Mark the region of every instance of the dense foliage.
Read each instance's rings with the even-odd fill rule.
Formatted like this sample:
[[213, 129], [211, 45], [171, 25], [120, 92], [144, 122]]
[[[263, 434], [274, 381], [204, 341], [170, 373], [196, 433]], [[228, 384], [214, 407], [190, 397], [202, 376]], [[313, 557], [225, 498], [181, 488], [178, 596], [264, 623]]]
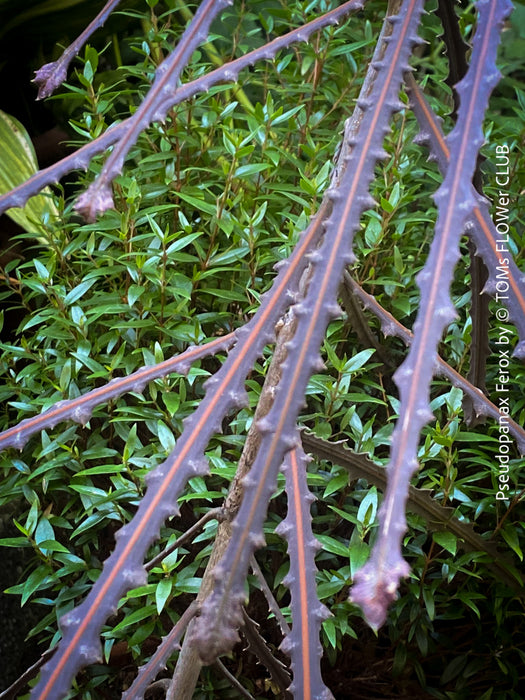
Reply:
[[[3, 451], [0, 504], [11, 512], [18, 534], [3, 537], [2, 545], [30, 550], [23, 572], [7, 591], [39, 609], [39, 620], [30, 633], [45, 649], [59, 641], [58, 619], [85, 598], [113, 549], [118, 528], [131, 521], [146, 490], [146, 475], [169, 456], [205, 393], [204, 381], [216, 372], [227, 355], [229, 334], [251, 319], [275, 277], [274, 265], [288, 258], [331, 182], [343, 130], [364, 81], [384, 17], [384, 3], [371, 2], [359, 13], [241, 72], [236, 83], [222, 82], [170, 108], [166, 119], [142, 131], [113, 187], [114, 207], [87, 223], [74, 209], [75, 200], [102, 169], [101, 156], [47, 194], [54, 204], [19, 237], [25, 258], [8, 260], [1, 273], [2, 297], [21, 314], [16, 333], [2, 341], [1, 429], [69, 400], [219, 337], [224, 343], [180, 372], [165, 373], [89, 411], [79, 408], [72, 421], [46, 427], [23, 445]], [[501, 500], [501, 430], [494, 417], [481, 421], [458, 385], [439, 375], [431, 384], [432, 421], [423, 429], [417, 457], [420, 465], [409, 494], [403, 552], [411, 567], [382, 629], [374, 636], [347, 594], [376, 537], [392, 432], [399, 413], [399, 392], [392, 376], [408, 353], [395, 321], [411, 329], [422, 300], [416, 277], [428, 256], [437, 214], [433, 197], [443, 177], [416, 136], [421, 130], [403, 90], [370, 191], [377, 205], [366, 209], [354, 239], [355, 255], [339, 292], [343, 313], [329, 323], [322, 351], [325, 368], [312, 374], [300, 418], [305, 450], [315, 457], [307, 466], [307, 486], [317, 499], [311, 506], [312, 530], [322, 547], [316, 557], [317, 596], [332, 614], [322, 622], [323, 679], [336, 697], [517, 698], [521, 663], [525, 657], [520, 566], [524, 539], [522, 467], [514, 437], [524, 445], [525, 379], [522, 361], [499, 351], [517, 346], [518, 333], [494, 299], [472, 312], [473, 256], [465, 237], [450, 291], [458, 316], [450, 322], [438, 350], [451, 367], [480, 386], [500, 408], [502, 373], [510, 377], [505, 395], [515, 427], [509, 450], [509, 489]], [[151, 563], [145, 585], [131, 586], [102, 631], [104, 662], [81, 670], [68, 697], [118, 698], [198, 593], [224, 511], [215, 511], [194, 537], [177, 542], [201, 517], [222, 506], [232, 485], [275, 351], [270, 340], [246, 381], [248, 404], [227, 415], [206, 448], [210, 476], [193, 475], [179, 500], [181, 518], [167, 518], [146, 562], [176, 543], [169, 555]], [[155, 70], [181, 37], [192, 3], [151, 1], [122, 12], [131, 28], [125, 51], [110, 50], [103, 29], [77, 58], [55, 108], [68, 122], [75, 147], [91, 141], [139, 108], [153, 80]], [[290, 681], [289, 658], [278, 647], [292, 620], [286, 576], [294, 546], [281, 523], [292, 508], [281, 473], [264, 524], [265, 546], [255, 557], [274, 596], [269, 614], [256, 564], [249, 576], [247, 614], [260, 624], [259, 633], [246, 621], [242, 641], [218, 666], [203, 667], [194, 697], [242, 697], [225, 674], [227, 667], [254, 697], [283, 697]], [[502, 153], [509, 156], [509, 250], [523, 271], [524, 211], [517, 194], [524, 189], [523, 62], [519, 50], [521, 4], [507, 22], [498, 59], [503, 76], [489, 103], [479, 176], [485, 195], [501, 205]], [[228, 7], [212, 25], [209, 43], [194, 51], [180, 81], [188, 82], [337, 6], [335, 2], [252, 0]], [[411, 66], [446, 134], [455, 126], [454, 105], [439, 16], [430, 2], [418, 33], [429, 44], [416, 47]], [[477, 12], [470, 6], [457, 9], [463, 39], [472, 41]], [[356, 283], [384, 308], [379, 317], [360, 303]], [[271, 680], [255, 659], [263, 660], [261, 635], [269, 646]], [[173, 676], [175, 653], [163, 677]]]

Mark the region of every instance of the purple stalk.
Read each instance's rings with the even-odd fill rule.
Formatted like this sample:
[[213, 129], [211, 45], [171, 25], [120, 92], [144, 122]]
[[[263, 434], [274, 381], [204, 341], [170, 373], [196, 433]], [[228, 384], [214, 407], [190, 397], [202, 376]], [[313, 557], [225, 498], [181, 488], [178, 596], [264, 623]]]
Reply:
[[216, 584], [213, 592], [203, 603], [201, 616], [194, 622], [193, 639], [204, 663], [210, 663], [219, 655], [229, 651], [238, 638], [236, 629], [242, 621], [241, 606], [245, 598], [244, 583], [253, 551], [264, 544], [263, 527], [269, 500], [275, 488], [277, 476], [286, 452], [295, 447], [297, 442], [296, 420], [304, 402], [305, 391], [311, 374], [322, 365], [319, 352], [329, 321], [338, 314], [337, 295], [345, 267], [353, 259], [352, 248], [353, 235], [358, 228], [361, 215], [372, 203], [369, 191], [376, 162], [385, 155], [382, 146], [392, 112], [400, 106], [398, 95], [413, 45], [418, 42], [416, 31], [422, 9], [420, 0], [405, 0], [398, 15], [390, 19], [393, 25], [383, 60], [371, 63], [377, 73], [370, 96], [357, 104], [364, 112], [358, 139], [353, 140], [339, 187], [332, 186], [325, 195], [332, 204], [332, 212], [326, 222], [323, 243], [310, 257], [312, 273], [305, 299], [294, 306], [297, 328], [294, 338], [287, 345], [288, 355], [282, 366], [282, 377], [276, 388], [273, 405], [268, 413], [257, 425], [262, 438], [256, 458], [247, 477], [243, 480], [244, 496], [239, 512], [232, 524], [232, 538], [223, 557], [215, 569]]
[[[349, 0], [340, 6], [302, 26], [283, 35], [237, 59], [191, 82], [181, 86], [173, 93], [165, 97], [168, 109], [208, 89], [220, 81], [232, 81], [236, 79], [241, 70], [263, 59], [271, 60], [278, 51], [296, 42], [306, 42], [312, 33], [328, 25], [337, 23], [345, 15], [362, 7], [362, 0]], [[0, 214], [12, 207], [23, 207], [29, 198], [37, 193], [47, 185], [55, 183], [66, 174], [76, 169], [87, 169], [92, 158], [105, 150], [121, 139], [133, 126], [136, 114], [117, 124], [113, 125], [102, 135], [52, 166], [40, 171], [25, 182], [4, 195], [0, 196]]]
[[115, 549], [105, 563], [101, 574], [84, 601], [59, 621], [62, 637], [56, 654], [42, 669], [40, 681], [33, 694], [39, 700], [57, 700], [66, 694], [77, 669], [100, 660], [99, 630], [107, 617], [115, 611], [118, 601], [127, 590], [143, 584], [146, 578], [143, 562], [148, 548], [157, 537], [161, 526], [167, 517], [178, 514], [177, 499], [190, 478], [206, 474], [209, 468], [203, 454], [212, 435], [220, 431], [223, 417], [231, 410], [241, 407], [246, 401], [245, 378], [267, 343], [273, 341], [275, 324], [293, 300], [306, 263], [306, 255], [317, 247], [321, 231], [321, 222], [326, 210], [326, 205], [320, 208], [316, 217], [301, 237], [289, 259], [283, 263], [270, 291], [263, 296], [260, 308], [249, 322], [236, 333], [237, 343], [219, 371], [206, 382], [206, 394], [195, 413], [184, 420], [184, 430], [171, 454], [146, 476], [147, 490], [132, 521], [117, 532]]
[[333, 696], [324, 683], [321, 675], [320, 662], [323, 651], [319, 636], [322, 621], [328, 617], [330, 613], [317, 597], [315, 555], [320, 545], [312, 533], [310, 507], [314, 499], [307, 486], [306, 467], [309, 460], [300, 445], [286, 454], [282, 468], [285, 475], [288, 504], [287, 517], [279, 525], [275, 532], [287, 539], [290, 562], [290, 570], [283, 582], [291, 591], [291, 607], [293, 623], [291, 632], [287, 635], [280, 648], [290, 657], [293, 674], [293, 682], [289, 689], [295, 697], [304, 700], [331, 700]]
[[39, 87], [37, 98], [39, 100], [49, 96], [66, 80], [68, 67], [71, 61], [78, 53], [81, 48], [94, 31], [101, 27], [115, 7], [119, 4], [120, 0], [108, 0], [105, 6], [80, 35], [64, 51], [58, 60], [44, 65], [36, 71], [34, 81]]
[[[509, 430], [516, 440], [517, 445], [521, 455], [525, 454], [525, 429], [508, 416], [504, 416], [500, 409], [487, 398], [480, 389], [463, 377], [444, 360], [438, 356], [435, 370], [437, 375], [445, 377], [455, 386], [459, 388], [471, 398], [472, 404], [477, 415], [484, 415], [492, 418], [496, 421], [500, 421], [504, 417], [508, 422]], [[353, 292], [362, 302], [364, 306], [375, 314], [380, 320], [382, 330], [385, 336], [395, 336], [401, 338], [407, 346], [411, 345], [414, 337], [412, 332], [404, 326], [385, 309], [379, 303], [374, 297], [363, 290], [359, 284], [349, 277], [349, 283]]]
[[[481, 256], [490, 275], [483, 291], [493, 296], [500, 297], [509, 312], [509, 318], [518, 330], [520, 341], [514, 351], [514, 356], [525, 360], [525, 275], [517, 266], [508, 247], [508, 227], [505, 221], [500, 222], [504, 233], [499, 233], [490, 215], [488, 203], [471, 185], [471, 193], [475, 200], [475, 205], [467, 217], [466, 228], [469, 235], [476, 245], [477, 254]], [[408, 91], [411, 98], [411, 106], [422, 130], [418, 140], [428, 145], [443, 175], [446, 173], [450, 157], [450, 152], [437, 117], [428, 104], [423, 93], [411, 76], [408, 77]], [[500, 295], [500, 289], [505, 291]]]
[[93, 408], [127, 392], [141, 393], [147, 383], [173, 372], [186, 375], [192, 363], [199, 359], [229, 349], [235, 341], [235, 334], [231, 333], [201, 346], [191, 347], [179, 355], [152, 366], [143, 367], [128, 376], [114, 379], [104, 386], [96, 388], [76, 398], [59, 401], [41, 414], [21, 421], [15, 426], [0, 433], [0, 451], [12, 447], [22, 449], [31, 435], [46, 428], [52, 428], [61, 421], [69, 419], [84, 425], [89, 421]]
[[180, 649], [179, 641], [184, 633], [188, 624], [197, 612], [198, 606], [194, 601], [182, 615], [179, 620], [166, 636], [162, 640], [149, 661], [139, 668], [138, 674], [131, 686], [122, 696], [122, 700], [142, 700], [149, 686], [155, 679], [159, 672], [166, 668], [167, 663], [176, 650]]
[[501, 28], [512, 7], [507, 0], [479, 0], [479, 21], [474, 41], [471, 63], [468, 73], [458, 86], [461, 101], [457, 123], [446, 142], [451, 156], [445, 179], [435, 196], [438, 209], [436, 233], [426, 265], [418, 276], [418, 285], [421, 291], [421, 305], [414, 328], [414, 338], [407, 359], [394, 375], [401, 396], [400, 413], [392, 438], [391, 458], [388, 467], [388, 486], [380, 512], [379, 533], [369, 561], [355, 576], [351, 600], [360, 605], [369, 624], [376, 629], [385, 622], [388, 605], [395, 599], [400, 579], [409, 575], [409, 567], [401, 553], [401, 542], [406, 529], [405, 507], [410, 479], [418, 467], [417, 456], [419, 439], [422, 427], [433, 418], [429, 403], [430, 383], [436, 369], [437, 347], [445, 328], [455, 317], [455, 309], [449, 297], [449, 290], [455, 265], [459, 257], [459, 244], [468, 214], [476, 204], [471, 184], [478, 151], [483, 142], [482, 121], [490, 93], [500, 78], [495, 62]]
[[216, 15], [228, 5], [232, 4], [233, 0], [203, 0], [189, 25], [184, 32], [177, 46], [157, 68], [153, 84], [137, 110], [128, 128], [108, 158], [101, 172], [84, 193], [78, 198], [75, 208], [89, 221], [94, 221], [97, 214], [114, 207], [111, 185], [112, 181], [122, 170], [126, 155], [137, 140], [141, 132], [147, 128], [154, 121], [164, 121], [172, 102], [166, 100], [166, 96], [175, 94], [180, 75], [195, 49], [207, 39], [209, 28]]

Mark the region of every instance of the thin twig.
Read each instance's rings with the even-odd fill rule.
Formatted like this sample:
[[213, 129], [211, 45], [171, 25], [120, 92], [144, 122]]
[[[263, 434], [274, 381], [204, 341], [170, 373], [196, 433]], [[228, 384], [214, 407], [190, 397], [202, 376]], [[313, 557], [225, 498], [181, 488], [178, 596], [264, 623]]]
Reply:
[[260, 568], [254, 556], [251, 557], [251, 567], [259, 582], [268, 603], [269, 608], [273, 613], [279, 624], [283, 636], [290, 634], [290, 628], [282, 613], [272, 592], [268, 585]]
[[12, 700], [16, 698], [19, 693], [28, 683], [31, 679], [35, 677], [42, 666], [52, 657], [56, 650], [56, 647], [45, 651], [37, 662], [36, 662], [31, 666], [10, 686], [0, 694], [0, 700]]
[[217, 660], [214, 664], [214, 666], [223, 676], [227, 678], [234, 688], [236, 688], [241, 695], [241, 696], [250, 700], [255, 700], [254, 696], [252, 696], [230, 672], [220, 660]]
[[219, 522], [223, 520], [225, 516], [223, 507], [218, 507], [209, 511], [183, 534], [172, 544], [148, 562], [145, 566], [146, 571], [149, 571], [161, 561], [187, 541], [192, 540], [194, 536], [200, 532], [208, 521], [215, 519]]

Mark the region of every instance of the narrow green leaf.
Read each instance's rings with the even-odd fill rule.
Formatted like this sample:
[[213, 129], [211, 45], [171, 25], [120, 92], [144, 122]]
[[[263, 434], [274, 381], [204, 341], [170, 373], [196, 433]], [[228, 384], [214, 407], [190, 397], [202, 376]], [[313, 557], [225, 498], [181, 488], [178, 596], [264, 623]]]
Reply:
[[171, 593], [173, 584], [171, 578], [162, 578], [156, 588], [155, 595], [157, 610], [158, 614], [161, 613]]

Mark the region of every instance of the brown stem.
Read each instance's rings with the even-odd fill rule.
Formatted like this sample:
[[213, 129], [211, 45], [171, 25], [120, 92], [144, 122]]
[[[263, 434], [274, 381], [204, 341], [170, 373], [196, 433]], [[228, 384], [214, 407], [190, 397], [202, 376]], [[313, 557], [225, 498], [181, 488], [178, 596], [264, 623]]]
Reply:
[[[240, 508], [242, 497], [242, 479], [248, 472], [256, 456], [260, 442], [260, 435], [254, 426], [268, 413], [272, 405], [274, 387], [280, 382], [281, 364], [286, 356], [286, 343], [293, 338], [295, 330], [295, 320], [288, 314], [279, 331], [273, 358], [263, 386], [260, 399], [256, 409], [254, 419], [250, 428], [233, 482], [223, 508], [224, 518], [219, 524], [212, 552], [206, 568], [197, 598], [199, 604], [203, 602], [213, 590], [215, 580], [213, 574], [213, 570], [222, 557], [231, 538], [231, 523]], [[186, 700], [192, 697], [199, 676], [202, 663], [197, 652], [191, 643], [194, 620], [188, 627], [170, 687], [165, 700]]]

